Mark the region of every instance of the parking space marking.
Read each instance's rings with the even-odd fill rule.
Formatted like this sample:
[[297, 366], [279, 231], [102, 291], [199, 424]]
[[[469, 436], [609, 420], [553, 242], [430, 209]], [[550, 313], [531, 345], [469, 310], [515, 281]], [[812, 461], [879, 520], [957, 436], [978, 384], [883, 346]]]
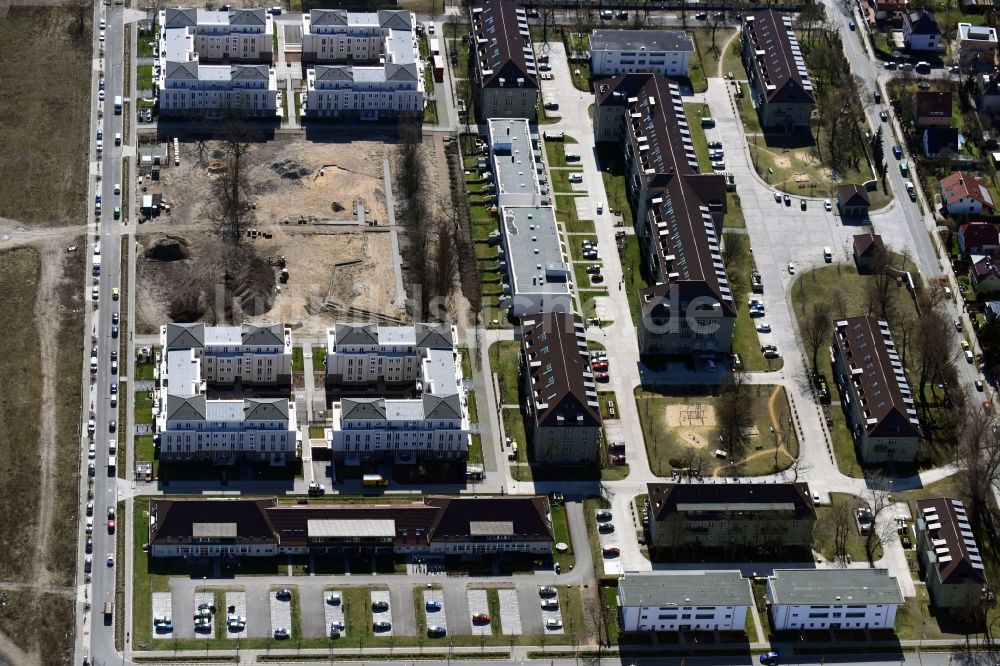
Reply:
[[[561, 614], [561, 605], [558, 593], [554, 594], [550, 593], [543, 593], [541, 588], [539, 588], [539, 606], [541, 610], [543, 630], [547, 634], [564, 634], [564, 629]], [[559, 623], [555, 628], [549, 628], [548, 623], [553, 620]], [[546, 608], [546, 604], [555, 602], [555, 608], [550, 610]]]
[[522, 625], [516, 589], [499, 589], [498, 593], [501, 621], [502, 633], [510, 635], [518, 635], [522, 634]]
[[[214, 605], [214, 592], [196, 592], [194, 596], [194, 607], [192, 610], [193, 613], [198, 613], [198, 607], [204, 604]], [[196, 638], [210, 639], [214, 638], [214, 616], [212, 616], [213, 622], [208, 625], [208, 631], [203, 631], [195, 630], [194, 634]]]
[[271, 623], [271, 633], [272, 637], [279, 628], [285, 629], [288, 633], [289, 638], [292, 638], [291, 615], [291, 607], [290, 598], [284, 599], [277, 599], [276, 590], [271, 590], [269, 594], [269, 603]]
[[[246, 627], [247, 608], [246, 603], [246, 596], [245, 592], [226, 592], [225, 597], [227, 620], [226, 635], [230, 638], [246, 638], [248, 635]], [[244, 622], [244, 628], [238, 631], [230, 630], [228, 622], [230, 615], [235, 616], [242, 617]]]
[[336, 624], [342, 638], [346, 635], [346, 627], [344, 623], [343, 600], [343, 595], [341, 590], [324, 590], [323, 597], [325, 623], [328, 634], [334, 628], [330, 625]]
[[[470, 618], [477, 614], [488, 614], [488, 608], [487, 591], [483, 589], [469, 589], [467, 594]], [[472, 635], [492, 635], [492, 628], [490, 623], [486, 622], [471, 622]]]
[[[153, 618], [164, 617], [173, 623], [172, 606], [172, 596], [170, 592], [157, 592], [152, 594], [152, 610]], [[154, 623], [153, 632], [153, 638], [169, 638], [173, 637], [173, 630], [168, 631], [161, 627], [157, 627]]]
[[[424, 590], [423, 594], [424, 604], [424, 610], [427, 627], [436, 626], [443, 627], [447, 636], [448, 628], [443, 591], [441, 590]], [[441, 606], [436, 610], [430, 610], [427, 605], [432, 600], [438, 602]]]
[[[392, 611], [390, 603], [390, 595], [388, 590], [371, 590], [372, 615], [373, 627], [375, 623], [382, 621], [388, 622], [390, 628], [385, 631], [379, 631], [375, 632], [377, 636], [393, 636], [392, 617]], [[386, 610], [382, 611], [375, 611], [374, 605], [380, 602], [384, 602], [386, 606]]]
[[[615, 524], [612, 519], [602, 521], [597, 519], [597, 515], [606, 509], [595, 510], [595, 520], [597, 520], [599, 540], [600, 546], [602, 550], [602, 562], [604, 569], [605, 575], [619, 575], [624, 574], [622, 558], [618, 555], [608, 556], [604, 555], [604, 548], [610, 546], [618, 546], [617, 530], [623, 527]], [[605, 531], [601, 529], [601, 525], [611, 525], [614, 529], [611, 531]]]

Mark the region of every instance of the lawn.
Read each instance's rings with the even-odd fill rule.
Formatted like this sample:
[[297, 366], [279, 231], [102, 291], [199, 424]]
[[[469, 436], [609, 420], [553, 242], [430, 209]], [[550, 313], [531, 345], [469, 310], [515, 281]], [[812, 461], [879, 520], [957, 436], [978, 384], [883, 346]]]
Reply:
[[134, 398], [135, 414], [135, 424], [153, 424], [152, 405], [152, 401], [151, 392], [147, 391], [137, 391]]
[[624, 159], [618, 145], [610, 142], [597, 143], [597, 150], [598, 166], [601, 170], [610, 209], [621, 213], [626, 227], [633, 227], [633, 217], [626, 188]]
[[141, 91], [144, 90], [153, 90], [153, 70], [152, 65], [142, 65], [137, 68], [137, 89]]
[[292, 372], [296, 373], [300, 373], [304, 371], [303, 354], [303, 349], [298, 346], [294, 346], [292, 352]]
[[651, 469], [656, 476], [669, 476], [673, 469], [687, 467], [690, 456], [697, 455], [702, 459], [702, 475], [753, 476], [768, 474], [788, 468], [798, 454], [798, 441], [793, 429], [788, 426], [789, 411], [787, 399], [783, 387], [761, 385], [747, 386], [747, 399], [752, 401], [753, 422], [747, 426], [756, 430], [748, 445], [745, 459], [734, 464], [716, 458], [714, 454], [719, 429], [715, 426], [719, 397], [706, 392], [695, 392], [711, 387], [694, 387], [689, 394], [666, 394], [636, 389], [635, 397]]
[[585, 190], [575, 190], [570, 180], [571, 173], [579, 173], [579, 171], [562, 168], [551, 168], [549, 172], [552, 192], [556, 194], [572, 193], [579, 194], [586, 194]]
[[[578, 160], [571, 162], [567, 162], [566, 157], [566, 145], [576, 145], [576, 140], [572, 141], [551, 139], [545, 139], [543, 142], [548, 163], [550, 168], [568, 167], [572, 170], [582, 171], [582, 166]], [[579, 153], [579, 148], [575, 148], [569, 151]], [[566, 137], [567, 140], [572, 137]]]
[[314, 373], [326, 373], [326, 347], [320, 346], [314, 346], [312, 349], [312, 369]]
[[622, 267], [626, 293], [628, 299], [633, 325], [638, 326], [640, 318], [640, 311], [637, 292], [649, 286], [646, 280], [641, 255], [640, 243], [636, 236], [630, 234], [625, 236], [624, 243], [624, 253], [622, 261]]
[[565, 543], [570, 548], [564, 553], [559, 553], [553, 547], [553, 559], [560, 564], [562, 571], [567, 572], [575, 565], [575, 556], [572, 549], [572, 543], [568, 526], [565, 507], [563, 504], [552, 504], [550, 507], [555, 543]]
[[503, 404], [518, 404], [520, 351], [520, 344], [515, 341], [499, 341], [490, 346], [489, 357], [492, 372], [498, 375], [498, 380], [501, 394], [500, 399]]
[[713, 171], [710, 159], [705, 132], [701, 125], [700, 119], [704, 117], [711, 117], [711, 111], [707, 104], [697, 103], [684, 103], [685, 116], [688, 120], [692, 140], [701, 170], [709, 173]]
[[[817, 519], [813, 534], [813, 549], [821, 554], [826, 559], [832, 561], [836, 559], [834, 509], [831, 505], [820, 505], [816, 507]], [[859, 532], [856, 521], [852, 519], [846, 546], [846, 552], [853, 562], [866, 562], [865, 539]], [[846, 502], [852, 510], [866, 506], [864, 500], [849, 494], [833, 493], [830, 500], [834, 503]], [[876, 559], [881, 558], [882, 554], [881, 544], [876, 549]]]
[[722, 57], [722, 71], [725, 76], [731, 71], [735, 76], [735, 80], [744, 81], [748, 79], [746, 71], [742, 61], [741, 52], [741, 42], [739, 38], [735, 38]]
[[778, 370], [783, 367], [783, 358], [766, 359], [760, 351], [760, 344], [755, 321], [750, 315], [747, 295], [752, 271], [750, 253], [749, 238], [745, 236], [737, 242], [735, 234], [723, 233], [724, 243], [739, 243], [738, 251], [734, 253], [733, 262], [727, 271], [737, 308], [737, 318], [733, 335], [733, 352], [740, 354], [744, 371], [755, 372]]
[[568, 233], [596, 234], [593, 220], [582, 220], [579, 218], [576, 206], [576, 197], [567, 195], [555, 195], [557, 219], [563, 223]]
[[159, 30], [158, 22], [154, 21], [152, 33], [140, 33], [137, 39], [138, 53], [138, 57], [154, 57], [155, 53], [155, 40]]
[[591, 92], [591, 85], [589, 63], [570, 63], [572, 83], [579, 91], [587, 92]]
[[542, 96], [538, 95], [536, 106], [536, 120], [539, 125], [553, 124], [559, 122], [561, 117], [559, 115], [549, 116], [543, 106]]
[[87, 160], [91, 109], [92, 43], [92, 11], [77, 12], [76, 6], [12, 6], [0, 23], [0, 44], [6, 45], [5, 57], [0, 58], [0, 78], [4, 83], [4, 93], [0, 102], [0, 117], [5, 118], [0, 131], [0, 153], [5, 157], [0, 163], [0, 216], [14, 220], [16, 225], [54, 226], [79, 225], [85, 218], [84, 200], [87, 192]]

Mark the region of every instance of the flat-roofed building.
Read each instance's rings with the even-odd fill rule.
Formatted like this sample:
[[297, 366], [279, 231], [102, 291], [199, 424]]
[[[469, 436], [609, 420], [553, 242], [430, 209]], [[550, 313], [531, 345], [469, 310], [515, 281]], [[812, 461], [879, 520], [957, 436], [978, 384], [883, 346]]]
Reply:
[[480, 118], [535, 118], [539, 91], [536, 64], [525, 9], [512, 0], [486, 0], [472, 6], [471, 13], [473, 56], [472, 68], [476, 93], [478, 97], [477, 113]]
[[625, 572], [618, 582], [618, 605], [620, 626], [624, 632], [720, 631], [744, 632], [747, 613], [754, 602], [749, 580], [743, 577], [739, 571], [713, 571], [673, 572]]
[[901, 359], [895, 347], [887, 322], [868, 316], [861, 316], [838, 321], [835, 326], [833, 371], [841, 394], [851, 430], [862, 461], [866, 463], [893, 461], [909, 462], [915, 459], [922, 437], [914, 402]]
[[619, 141], [625, 157], [628, 193], [634, 212], [643, 258], [653, 285], [638, 293], [642, 316], [638, 333], [640, 352], [646, 356], [691, 355], [709, 358], [732, 350], [732, 335], [737, 310], [721, 254], [721, 224], [726, 211], [726, 185], [722, 175], [700, 173], [678, 83], [655, 74], [634, 74], [609, 79], [598, 84], [595, 129], [597, 141]]
[[545, 313], [521, 318], [521, 366], [528, 411], [525, 420], [533, 447], [535, 463], [589, 465], [598, 462], [599, 444], [603, 424], [582, 319], [579, 315], [564, 313]]
[[591, 74], [594, 78], [608, 77], [632, 73], [653, 73], [673, 77], [687, 77], [689, 60], [694, 50], [693, 42], [688, 34], [682, 31], [652, 30], [594, 30], [590, 37]]
[[487, 124], [490, 166], [493, 177], [494, 194], [497, 206], [538, 206], [551, 204], [551, 197], [546, 186], [542, 182], [545, 171], [537, 136], [532, 130], [528, 120], [523, 117], [491, 118]]
[[916, 501], [916, 520], [917, 554], [925, 573], [926, 583], [933, 605], [937, 608], [978, 608], [982, 606], [987, 583], [987, 577], [981, 552], [963, 503], [960, 499], [942, 498], [920, 500]]
[[755, 552], [776, 553], [788, 548], [810, 548], [816, 512], [806, 483], [706, 482], [658, 483], [648, 485], [648, 495], [651, 508], [649, 526], [653, 546], [662, 548], [707, 550], [720, 549], [746, 549]]
[[779, 127], [788, 131], [797, 127], [809, 127], [815, 102], [813, 86], [807, 71], [804, 57], [793, 30], [791, 16], [772, 10], [763, 10], [746, 14], [743, 19], [741, 34], [742, 59], [748, 74], [751, 100], [760, 117], [761, 125], [766, 128]]
[[776, 570], [767, 580], [767, 600], [773, 629], [779, 631], [847, 629], [893, 629], [897, 608], [905, 602], [896, 579], [885, 569], [837, 569], [792, 569]]

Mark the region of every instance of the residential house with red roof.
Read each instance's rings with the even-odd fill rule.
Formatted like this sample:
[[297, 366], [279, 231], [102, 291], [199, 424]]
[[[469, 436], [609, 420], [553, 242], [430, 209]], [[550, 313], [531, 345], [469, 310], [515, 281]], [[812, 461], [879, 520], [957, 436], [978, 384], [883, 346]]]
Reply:
[[913, 122], [918, 127], [922, 128], [935, 126], [950, 127], [952, 116], [953, 93], [949, 91], [918, 91], [913, 95], [912, 114]]
[[875, 15], [877, 20], [881, 20], [894, 17], [906, 12], [907, 8], [907, 0], [873, 0]]
[[1000, 265], [994, 262], [991, 257], [987, 256], [973, 255], [971, 258], [972, 264], [970, 268], [970, 277], [973, 288], [976, 294], [993, 294], [1000, 293]]
[[942, 205], [950, 215], [993, 213], [996, 207], [989, 191], [981, 182], [968, 172], [958, 171], [944, 178], [940, 182]]
[[983, 603], [987, 577], [982, 556], [962, 500], [947, 498], [919, 499], [916, 503], [916, 522], [917, 554], [925, 573], [926, 583], [933, 605], [937, 608], [979, 608]]
[[962, 225], [959, 229], [957, 239], [961, 254], [965, 257], [972, 255], [992, 255], [1000, 251], [1000, 231], [995, 224], [980, 221]]

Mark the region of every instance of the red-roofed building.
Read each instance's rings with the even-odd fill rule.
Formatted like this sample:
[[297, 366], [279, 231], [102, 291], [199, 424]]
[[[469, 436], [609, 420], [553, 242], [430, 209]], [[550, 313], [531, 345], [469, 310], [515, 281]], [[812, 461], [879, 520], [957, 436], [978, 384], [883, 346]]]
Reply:
[[907, 0], [874, 0], [874, 7], [876, 18], [880, 20], [893, 16], [899, 15], [907, 10]]
[[981, 214], [985, 210], [991, 214], [997, 209], [988, 189], [972, 175], [966, 172], [958, 171], [946, 177], [940, 181], [942, 205], [950, 215], [971, 214]]
[[970, 271], [970, 276], [973, 288], [976, 294], [994, 294], [1000, 292], [1000, 265], [996, 264], [989, 256], [978, 256], [973, 258], [973, 262]]
[[912, 109], [913, 121], [917, 127], [930, 127], [935, 126], [950, 127], [952, 114], [953, 94], [951, 91], [919, 91], [914, 94]]
[[958, 233], [958, 244], [962, 255], [966, 257], [970, 255], [991, 255], [1000, 251], [1000, 231], [995, 224], [984, 222], [973, 222], [960, 226]]

